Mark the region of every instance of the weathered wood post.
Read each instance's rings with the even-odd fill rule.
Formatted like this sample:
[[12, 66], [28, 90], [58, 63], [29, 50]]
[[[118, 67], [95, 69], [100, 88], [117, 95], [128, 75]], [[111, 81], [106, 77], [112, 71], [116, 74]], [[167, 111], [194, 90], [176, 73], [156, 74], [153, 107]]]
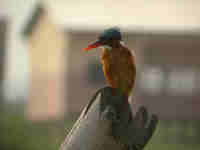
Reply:
[[139, 109], [135, 116], [133, 117], [130, 106], [127, 99], [119, 90], [108, 87], [98, 90], [89, 103], [84, 109], [82, 113], [63, 143], [60, 148], [60, 150], [139, 150], [143, 149], [151, 137], [156, 127], [158, 120], [155, 115], [149, 116], [145, 108], [143, 107], [139, 108]]

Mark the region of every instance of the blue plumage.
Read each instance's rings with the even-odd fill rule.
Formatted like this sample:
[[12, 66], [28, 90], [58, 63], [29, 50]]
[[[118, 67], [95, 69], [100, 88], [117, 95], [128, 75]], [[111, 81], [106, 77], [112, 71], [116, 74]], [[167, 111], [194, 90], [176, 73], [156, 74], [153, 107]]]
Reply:
[[102, 41], [111, 40], [112, 39], [121, 40], [122, 38], [120, 31], [120, 29], [116, 27], [112, 28], [111, 28], [104, 30], [104, 32], [99, 36], [99, 40]]

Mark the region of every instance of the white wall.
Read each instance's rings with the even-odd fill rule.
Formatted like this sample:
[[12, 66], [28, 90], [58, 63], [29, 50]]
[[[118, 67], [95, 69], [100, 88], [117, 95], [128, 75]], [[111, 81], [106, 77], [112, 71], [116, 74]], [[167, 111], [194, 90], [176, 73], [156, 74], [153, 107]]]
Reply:
[[65, 25], [72, 28], [92, 28], [117, 25], [123, 28], [132, 30], [136, 29], [155, 30], [192, 30], [199, 29], [200, 21], [200, 1], [194, 0], [122, 0], [103, 0], [99, 1], [95, 0], [86, 0], [82, 1], [78, 0], [73, 0], [69, 1], [63, 0], [57, 0], [56, 4], [54, 0], [44, 0], [52, 11], [55, 19], [61, 24]]

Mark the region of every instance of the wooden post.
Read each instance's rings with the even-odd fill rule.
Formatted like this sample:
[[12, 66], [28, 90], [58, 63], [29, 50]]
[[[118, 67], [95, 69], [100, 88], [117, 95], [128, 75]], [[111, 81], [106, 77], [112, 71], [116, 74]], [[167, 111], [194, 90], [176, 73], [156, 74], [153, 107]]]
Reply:
[[82, 113], [63, 143], [60, 148], [60, 150], [139, 150], [143, 149], [151, 137], [156, 127], [158, 120], [155, 115], [150, 116], [149, 117], [145, 107], [140, 108], [134, 117], [133, 117], [130, 106], [127, 99], [119, 90], [108, 87], [98, 90], [89, 103], [84, 109]]

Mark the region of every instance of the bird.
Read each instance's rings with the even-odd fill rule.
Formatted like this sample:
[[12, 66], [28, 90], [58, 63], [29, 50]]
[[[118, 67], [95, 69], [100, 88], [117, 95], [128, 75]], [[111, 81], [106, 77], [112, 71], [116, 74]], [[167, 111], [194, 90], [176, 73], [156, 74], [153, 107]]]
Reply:
[[96, 41], [88, 45], [88, 47], [84, 48], [85, 51], [89, 51], [96, 48], [100, 48], [103, 52], [101, 56], [101, 62], [104, 75], [106, 79], [106, 83], [113, 88], [118, 88], [122, 93], [128, 97], [130, 96], [135, 85], [136, 75], [136, 61], [135, 52], [130, 50], [124, 43], [122, 39], [122, 35], [119, 28], [117, 27], [113, 27], [111, 28], [105, 29], [98, 37]]

